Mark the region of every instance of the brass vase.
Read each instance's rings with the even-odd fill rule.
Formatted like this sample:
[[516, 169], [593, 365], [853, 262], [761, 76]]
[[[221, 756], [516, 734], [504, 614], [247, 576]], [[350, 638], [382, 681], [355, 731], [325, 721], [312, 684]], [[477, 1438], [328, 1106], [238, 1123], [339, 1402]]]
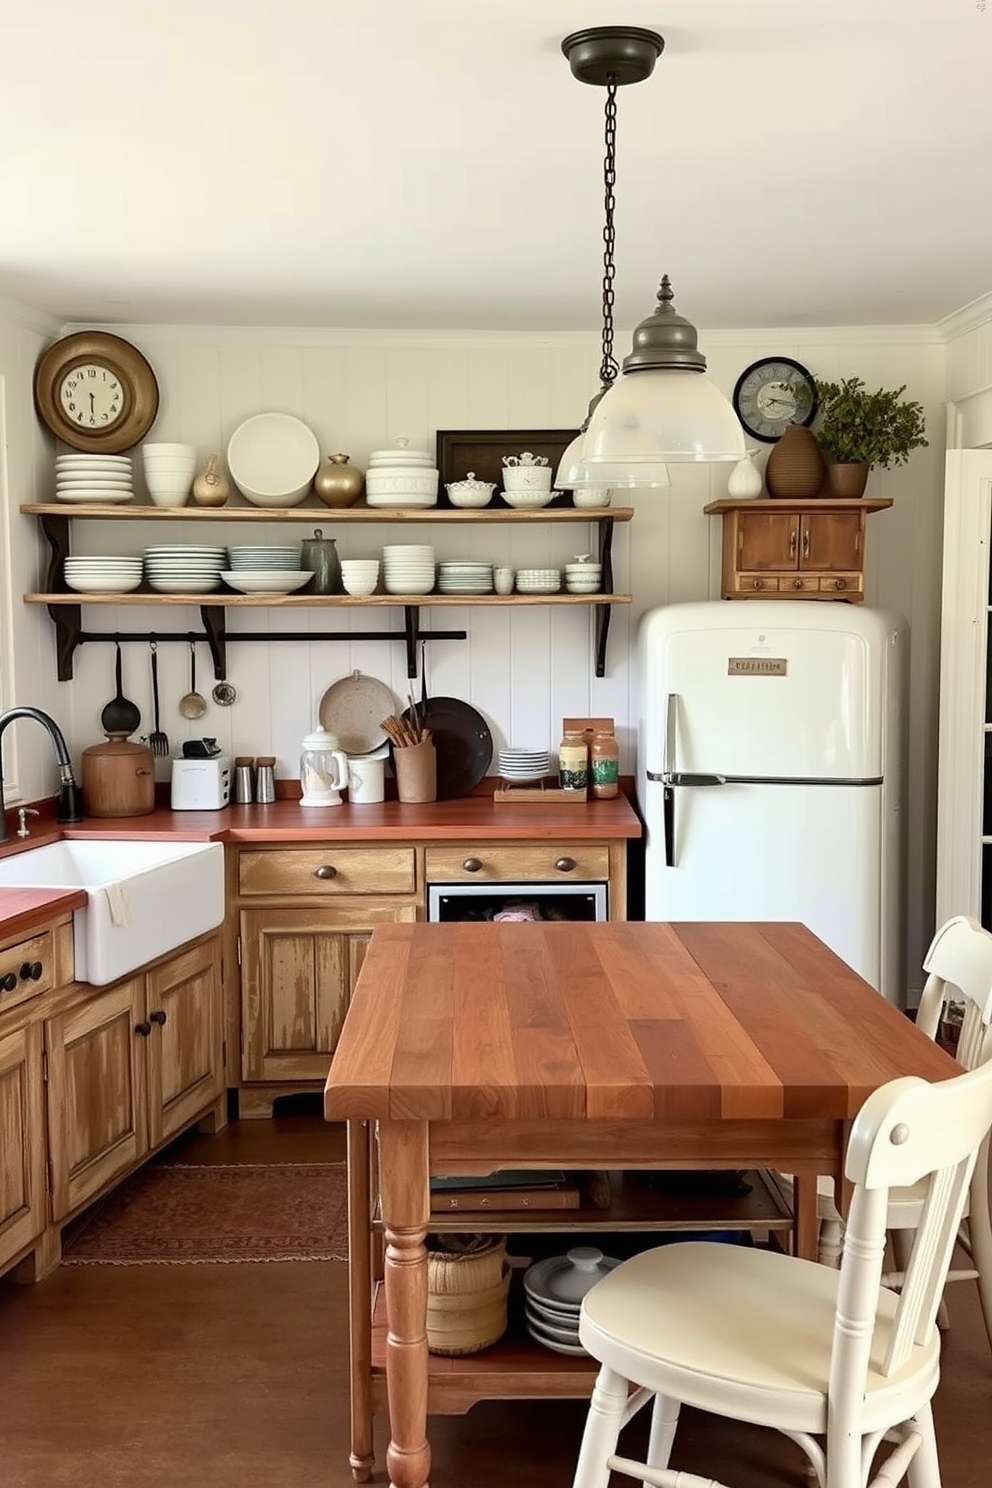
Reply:
[[208, 507], [221, 506], [227, 502], [230, 492], [230, 484], [227, 478], [219, 468], [219, 456], [215, 453], [210, 453], [205, 470], [195, 477], [192, 487], [192, 497], [196, 505]]
[[313, 488], [322, 503], [333, 508], [345, 508], [355, 505], [361, 497], [364, 486], [364, 473], [348, 463], [350, 457], [346, 454], [338, 453], [328, 456], [314, 475]]
[[801, 425], [792, 425], [787, 428], [770, 453], [765, 470], [765, 483], [770, 497], [804, 499], [819, 495], [826, 476], [826, 466], [816, 438], [808, 427]]

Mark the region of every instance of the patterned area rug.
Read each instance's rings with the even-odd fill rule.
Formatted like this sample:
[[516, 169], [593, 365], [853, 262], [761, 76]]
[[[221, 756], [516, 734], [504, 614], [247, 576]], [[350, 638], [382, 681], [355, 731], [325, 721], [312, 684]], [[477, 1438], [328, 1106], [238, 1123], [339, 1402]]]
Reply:
[[275, 1262], [347, 1259], [347, 1188], [345, 1164], [307, 1164], [192, 1166], [153, 1163], [145, 1166], [94, 1207], [74, 1232], [64, 1237], [63, 1265], [110, 1265]]

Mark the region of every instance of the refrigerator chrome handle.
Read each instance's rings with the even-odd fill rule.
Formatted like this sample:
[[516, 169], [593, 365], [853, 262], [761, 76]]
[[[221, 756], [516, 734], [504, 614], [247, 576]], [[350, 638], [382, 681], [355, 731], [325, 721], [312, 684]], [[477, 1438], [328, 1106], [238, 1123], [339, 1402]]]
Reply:
[[676, 761], [677, 718], [678, 696], [670, 693], [667, 698], [666, 715], [666, 731], [663, 764], [664, 789], [663, 794], [663, 824], [665, 844], [665, 867], [674, 867], [675, 835], [674, 792], [671, 783]]
[[702, 787], [724, 785], [733, 777], [729, 777], [717, 774], [705, 774], [689, 772], [654, 772], [646, 771], [646, 777], [649, 781], [661, 783], [671, 787], [682, 786]]

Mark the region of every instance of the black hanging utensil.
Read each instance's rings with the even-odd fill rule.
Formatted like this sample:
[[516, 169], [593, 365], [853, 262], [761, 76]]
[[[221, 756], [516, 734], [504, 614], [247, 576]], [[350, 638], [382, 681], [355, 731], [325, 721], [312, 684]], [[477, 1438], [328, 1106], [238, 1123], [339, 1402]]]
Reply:
[[156, 641], [150, 641], [151, 669], [151, 680], [154, 727], [148, 738], [148, 743], [154, 755], [165, 757], [169, 755], [169, 742], [167, 734], [160, 728], [160, 708], [159, 695], [157, 645]]
[[123, 695], [122, 684], [122, 655], [120, 641], [114, 643], [116, 648], [115, 671], [116, 692], [114, 697], [103, 709], [101, 715], [101, 724], [107, 735], [116, 734], [127, 736], [133, 733], [139, 728], [141, 721], [141, 713], [137, 706]]

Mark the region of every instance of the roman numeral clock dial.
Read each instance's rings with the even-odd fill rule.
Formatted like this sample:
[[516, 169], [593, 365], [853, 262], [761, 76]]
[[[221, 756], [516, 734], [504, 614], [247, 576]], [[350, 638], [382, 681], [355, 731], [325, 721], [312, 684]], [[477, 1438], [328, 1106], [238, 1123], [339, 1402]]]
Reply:
[[775, 443], [791, 424], [810, 425], [815, 417], [818, 402], [814, 377], [805, 367], [788, 357], [770, 357], [758, 360], [743, 371], [734, 389], [733, 404], [739, 419], [750, 435], [766, 443]]
[[41, 357], [35, 369], [34, 390], [36, 408], [43, 421], [58, 438], [77, 449], [114, 453], [136, 446], [149, 430], [158, 411], [159, 392], [154, 372], [144, 356], [132, 344], [110, 333], [91, 331], [71, 334], [54, 343]]

